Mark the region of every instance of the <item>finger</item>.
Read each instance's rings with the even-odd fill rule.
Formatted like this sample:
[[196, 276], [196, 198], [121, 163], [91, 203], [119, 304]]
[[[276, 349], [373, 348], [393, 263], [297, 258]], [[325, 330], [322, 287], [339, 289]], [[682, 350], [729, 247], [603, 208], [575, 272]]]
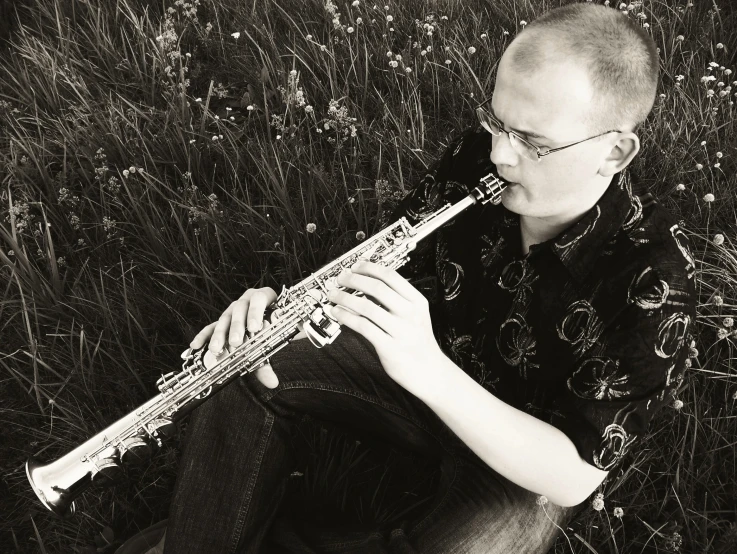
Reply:
[[[426, 301], [426, 297], [393, 269], [368, 261], [362, 261], [352, 265], [351, 270], [354, 274], [370, 276], [383, 282], [392, 290], [405, 299], [412, 302], [419, 301]], [[367, 291], [373, 295], [375, 294], [371, 291]]]
[[209, 350], [214, 354], [218, 354], [224, 347], [227, 330], [229, 329], [231, 320], [232, 303], [223, 313], [217, 321], [209, 343]]
[[278, 379], [272, 368], [270, 364], [264, 364], [257, 369], [255, 373], [258, 380], [265, 386], [270, 389], [276, 388], [279, 383]]
[[190, 343], [190, 348], [197, 349], [203, 346], [207, 340], [212, 334], [217, 322], [213, 322], [202, 329], [193, 339]]
[[251, 297], [248, 312], [248, 317], [247, 324], [248, 330], [252, 333], [259, 331], [263, 326], [265, 310], [271, 299], [264, 293], [260, 291], [255, 291]]
[[[330, 300], [341, 307], [367, 319], [379, 327], [391, 336], [396, 336], [399, 318], [395, 315], [383, 307], [364, 297], [360, 297], [346, 292], [335, 289], [329, 293]], [[402, 299], [401, 302], [407, 302]], [[397, 294], [392, 291], [392, 294]]]
[[232, 304], [232, 309], [230, 325], [228, 333], [228, 340], [229, 344], [236, 346], [240, 345], [243, 341], [245, 333], [245, 324], [246, 314], [249, 308], [249, 295], [244, 295]]
[[339, 306], [326, 306], [331, 314], [341, 325], [345, 325], [363, 336], [372, 343], [377, 350], [384, 348], [389, 335], [366, 318], [343, 309]]
[[371, 277], [354, 273], [345, 279], [347, 286], [363, 293], [368, 301], [381, 306], [391, 313], [399, 315], [407, 312], [411, 306], [410, 301], [399, 294], [378, 278]]

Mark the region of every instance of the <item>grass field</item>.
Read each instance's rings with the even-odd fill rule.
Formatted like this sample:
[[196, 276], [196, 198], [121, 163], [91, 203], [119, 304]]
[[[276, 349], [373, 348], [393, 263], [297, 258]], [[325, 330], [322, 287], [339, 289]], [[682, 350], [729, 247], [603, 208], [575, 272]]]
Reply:
[[[119, 487], [91, 491], [78, 500], [78, 517], [61, 521], [43, 510], [28, 486], [23, 465], [30, 455], [53, 461], [154, 395], [156, 378], [179, 367], [179, 355], [195, 334], [249, 287], [291, 285], [385, 226], [388, 209], [413, 186], [454, 134], [474, 122], [474, 104], [493, 90], [494, 65], [525, 21], [566, 2], [544, 0], [328, 2], [317, 0], [27, 0], [3, 5], [0, 52], [0, 536], [2, 552], [110, 553], [139, 528], [166, 517], [178, 456], [176, 438]], [[691, 367], [673, 405], [658, 414], [618, 487], [603, 490], [604, 500], [585, 509], [556, 544], [554, 553], [737, 552], [737, 375], [733, 369], [737, 267], [735, 130], [737, 10], [728, 0], [641, 1], [619, 8], [648, 29], [660, 50], [662, 79], [656, 104], [641, 134], [643, 148], [632, 167], [662, 203], [682, 220], [693, 244], [699, 300], [698, 339], [692, 349]], [[385, 522], [421, 498], [433, 480], [432, 467], [415, 474], [402, 454], [341, 430], [307, 421], [295, 438], [303, 467], [291, 480], [307, 506], [322, 505], [330, 517]]]

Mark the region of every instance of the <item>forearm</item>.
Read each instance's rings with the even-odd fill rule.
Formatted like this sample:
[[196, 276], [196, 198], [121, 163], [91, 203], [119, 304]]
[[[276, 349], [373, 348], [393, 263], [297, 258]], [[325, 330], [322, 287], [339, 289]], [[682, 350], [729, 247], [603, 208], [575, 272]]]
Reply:
[[573, 442], [560, 430], [528, 414], [505, 403], [483, 388], [449, 359], [443, 355], [440, 365], [427, 373], [429, 385], [419, 396], [448, 426], [472, 450], [494, 470], [519, 486], [538, 494], [545, 495], [549, 501], [562, 506], [574, 505], [580, 501], [578, 489], [570, 485], [578, 480], [586, 463], [581, 459]]

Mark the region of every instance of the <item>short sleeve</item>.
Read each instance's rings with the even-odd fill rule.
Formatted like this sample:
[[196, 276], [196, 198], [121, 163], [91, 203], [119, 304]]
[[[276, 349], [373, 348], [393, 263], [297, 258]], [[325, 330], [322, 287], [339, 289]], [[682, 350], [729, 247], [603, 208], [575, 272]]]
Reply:
[[650, 421], [659, 410], [671, 401], [686, 369], [696, 311], [695, 293], [692, 279], [681, 272], [649, 267], [629, 274], [626, 303], [602, 331], [595, 345], [578, 358], [567, 378], [563, 394], [553, 402], [555, 409], [550, 423], [566, 434], [575, 445], [582, 459], [601, 470], [609, 471], [621, 465], [625, 456], [647, 432]]

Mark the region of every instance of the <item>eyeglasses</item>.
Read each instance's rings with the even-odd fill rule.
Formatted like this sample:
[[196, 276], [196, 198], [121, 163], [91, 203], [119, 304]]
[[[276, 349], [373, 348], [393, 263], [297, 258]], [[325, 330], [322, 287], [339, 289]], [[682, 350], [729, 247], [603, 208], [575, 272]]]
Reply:
[[511, 144], [517, 153], [532, 161], [540, 162], [541, 158], [547, 155], [612, 132], [622, 132], [617, 130], [611, 130], [589, 138], [558, 148], [539, 147], [528, 142], [513, 131], [505, 131], [503, 124], [481, 106], [488, 103], [491, 99], [487, 99], [476, 108], [476, 113], [482, 126], [494, 136], [500, 136], [502, 132], [507, 133]]

